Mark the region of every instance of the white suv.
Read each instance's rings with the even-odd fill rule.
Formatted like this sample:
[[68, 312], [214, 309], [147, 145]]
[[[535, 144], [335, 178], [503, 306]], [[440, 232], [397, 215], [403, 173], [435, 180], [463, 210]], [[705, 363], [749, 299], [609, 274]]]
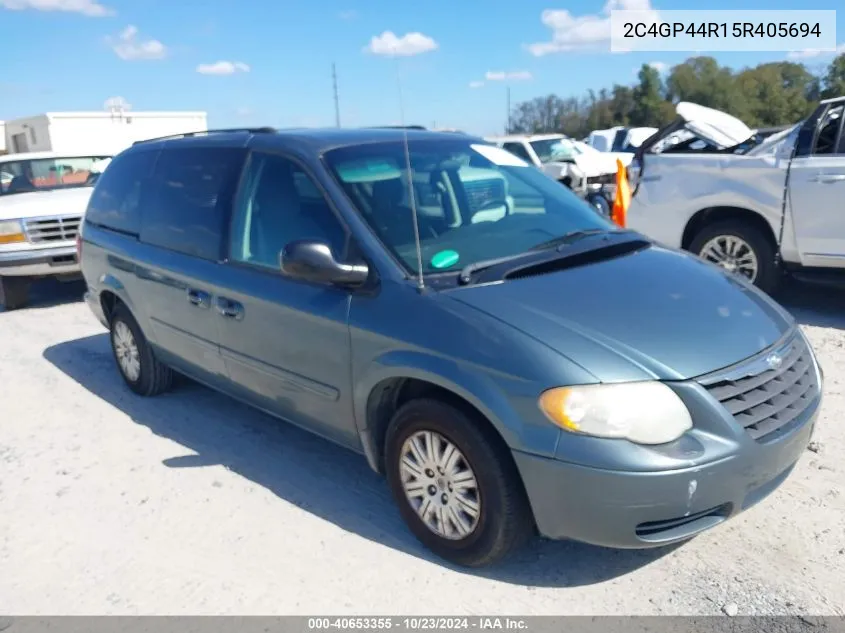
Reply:
[[27, 303], [30, 280], [45, 277], [57, 277], [62, 279], [80, 275], [76, 246], [76, 240], [83, 214], [95, 182], [112, 158], [108, 155], [75, 154], [40, 152], [0, 156], [0, 303], [8, 310], [19, 308]]

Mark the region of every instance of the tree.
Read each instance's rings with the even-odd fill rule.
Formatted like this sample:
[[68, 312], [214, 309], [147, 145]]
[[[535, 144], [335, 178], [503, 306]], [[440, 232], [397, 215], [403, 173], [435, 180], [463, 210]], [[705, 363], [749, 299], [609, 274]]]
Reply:
[[813, 73], [803, 64], [792, 62], [767, 63], [735, 72], [718, 64], [714, 58], [706, 56], [693, 57], [672, 68], [664, 84], [655, 68], [644, 65], [639, 72], [637, 84], [633, 86], [613, 85], [611, 89], [591, 90], [582, 98], [570, 97], [565, 99], [553, 94], [518, 104], [511, 114], [512, 131], [525, 133], [560, 132], [580, 139], [594, 130], [620, 126], [663, 126], [675, 117], [675, 104], [681, 100], [721, 110], [738, 118], [753, 128], [794, 124], [812, 112], [820, 99], [845, 95], [845, 53], [835, 58], [827, 68]]
[[559, 130], [561, 117], [564, 109], [564, 101], [556, 95], [551, 94], [544, 97], [538, 97], [530, 101], [524, 102], [517, 105], [514, 112], [511, 116], [510, 129], [513, 133], [529, 133], [527, 134], [554, 132]]
[[733, 73], [730, 68], [720, 66], [713, 57], [702, 56], [691, 58], [673, 68], [667, 80], [667, 98], [672, 102], [687, 101], [739, 115], [743, 112], [743, 98], [734, 79]]
[[813, 109], [815, 100], [810, 100], [817, 92], [817, 80], [803, 65], [789, 62], [763, 64], [751, 69], [744, 70], [737, 77], [737, 82], [744, 99], [745, 105], [743, 120], [752, 127], [760, 127], [775, 126], [797, 121], [807, 116]]
[[667, 112], [663, 86], [659, 73], [654, 67], [644, 64], [639, 71], [639, 85], [633, 89], [634, 106], [630, 121], [633, 126], [650, 127], [660, 127], [669, 121], [672, 117], [672, 113]]
[[824, 76], [822, 82], [822, 98], [832, 98], [840, 96], [845, 96], [845, 52], [834, 59], [830, 65], [827, 72]]
[[615, 84], [612, 89], [612, 94], [610, 106], [612, 117], [612, 125], [628, 126], [630, 122], [633, 112], [636, 106], [634, 91], [631, 87]]

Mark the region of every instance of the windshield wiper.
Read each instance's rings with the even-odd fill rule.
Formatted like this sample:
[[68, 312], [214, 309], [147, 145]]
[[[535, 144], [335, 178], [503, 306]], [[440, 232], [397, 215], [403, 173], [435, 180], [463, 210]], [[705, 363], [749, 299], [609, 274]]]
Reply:
[[575, 230], [536, 245], [528, 250], [533, 251], [540, 251], [555, 248], [570, 244], [582, 238], [594, 235], [613, 233], [626, 232], [619, 230], [610, 230], [602, 228], [594, 228], [596, 229]]
[[468, 265], [460, 270], [458, 282], [463, 285], [470, 283], [473, 274], [482, 270], [495, 266], [499, 264], [521, 259], [534, 254], [531, 250], [522, 252], [503, 257], [479, 261]]

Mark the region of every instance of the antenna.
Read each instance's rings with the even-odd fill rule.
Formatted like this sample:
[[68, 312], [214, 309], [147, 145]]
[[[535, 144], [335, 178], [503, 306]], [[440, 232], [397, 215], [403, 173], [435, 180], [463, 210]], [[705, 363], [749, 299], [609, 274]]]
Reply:
[[341, 127], [340, 118], [339, 102], [337, 80], [336, 67], [333, 62], [332, 67], [333, 91], [336, 123], [336, 127]]
[[424, 282], [420, 235], [414, 189], [407, 129], [405, 126], [404, 107], [401, 76], [398, 56], [397, 56], [394, 48], [394, 59], [396, 66], [396, 71], [399, 97], [400, 117], [400, 121], [403, 131], [403, 141], [408, 179], [408, 192], [413, 221], [415, 245], [417, 259], [418, 273], [417, 283], [418, 289], [422, 291], [425, 287]]

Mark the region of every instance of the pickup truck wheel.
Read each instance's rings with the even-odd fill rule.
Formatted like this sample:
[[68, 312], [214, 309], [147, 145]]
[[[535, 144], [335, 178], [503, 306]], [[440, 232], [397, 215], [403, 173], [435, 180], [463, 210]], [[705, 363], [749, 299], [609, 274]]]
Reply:
[[27, 304], [29, 297], [30, 280], [24, 277], [0, 277], [0, 305], [3, 305], [6, 311], [16, 310], [23, 307]]
[[703, 259], [719, 266], [730, 272], [743, 276], [766, 293], [771, 293], [777, 289], [782, 274], [776, 260], [775, 246], [757, 227], [739, 220], [727, 220], [706, 227], [697, 234], [691, 244], [689, 250]]
[[114, 357], [122, 377], [132, 391], [141, 396], [153, 396], [165, 392], [171, 387], [173, 380], [173, 373], [171, 369], [156, 359], [151, 348], [136, 321], [129, 311], [122, 304], [115, 308], [111, 318], [111, 341]]
[[490, 432], [476, 420], [454, 407], [440, 400], [418, 399], [403, 405], [392, 419], [387, 433], [385, 455], [387, 478], [395, 501], [403, 518], [416, 538], [441, 558], [462, 566], [479, 567], [490, 565], [504, 558], [532, 534], [533, 525], [532, 514], [518, 473], [511, 457], [503, 446], [490, 438]]

